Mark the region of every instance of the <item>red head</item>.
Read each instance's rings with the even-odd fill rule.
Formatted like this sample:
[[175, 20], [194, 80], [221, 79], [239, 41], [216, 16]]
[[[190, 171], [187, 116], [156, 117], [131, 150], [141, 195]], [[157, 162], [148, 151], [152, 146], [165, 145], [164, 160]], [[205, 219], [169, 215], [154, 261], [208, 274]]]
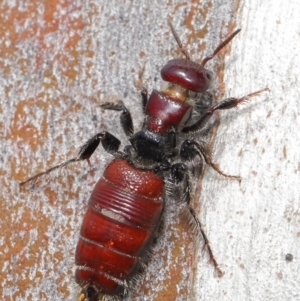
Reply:
[[213, 54], [207, 57], [199, 64], [191, 60], [187, 52], [183, 47], [182, 44], [171, 23], [169, 22], [172, 32], [179, 46], [181, 51], [186, 57], [185, 59], [172, 59], [162, 68], [161, 73], [162, 79], [171, 83], [179, 85], [184, 88], [193, 92], [202, 93], [208, 90], [210, 86], [212, 78], [212, 72], [208, 70], [204, 67], [206, 63], [214, 57], [224, 46], [230, 42], [233, 38], [240, 30], [240, 29], [237, 30], [217, 47]]
[[162, 79], [169, 82], [179, 85], [189, 90], [197, 93], [204, 92], [209, 89], [212, 78], [212, 72], [206, 69], [201, 65], [193, 61], [186, 59], [172, 59], [162, 68], [161, 73]]

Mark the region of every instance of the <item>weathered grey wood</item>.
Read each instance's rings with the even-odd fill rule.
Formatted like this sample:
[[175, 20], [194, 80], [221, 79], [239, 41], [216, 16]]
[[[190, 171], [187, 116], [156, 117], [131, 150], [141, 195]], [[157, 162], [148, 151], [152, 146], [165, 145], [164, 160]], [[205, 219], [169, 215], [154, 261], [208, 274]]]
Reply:
[[[205, 224], [214, 251], [226, 274], [221, 279], [213, 278], [203, 261], [199, 261], [197, 300], [300, 300], [299, 285], [300, 232], [299, 153], [300, 142], [299, 119], [300, 107], [299, 92], [300, 58], [298, 48], [300, 41], [299, 31], [300, 25], [299, 17], [300, 11], [299, 3], [295, 1], [241, 1], [237, 14], [238, 24], [242, 31], [233, 43], [230, 56], [226, 58], [225, 72], [226, 96], [239, 96], [268, 86], [271, 90], [229, 114], [223, 114], [215, 145], [215, 157], [223, 170], [232, 174], [240, 174], [243, 179], [241, 184], [221, 178], [212, 171], [206, 173], [204, 181], [203, 202], [201, 218]], [[294, 262], [287, 263], [284, 256], [288, 253], [294, 254]]]
[[[209, 168], [203, 180], [200, 216], [210, 240], [214, 253], [225, 273], [222, 278], [215, 278], [212, 266], [206, 263], [207, 256], [200, 254], [196, 287], [190, 289], [196, 300], [297, 300], [299, 283], [299, 171], [299, 94], [298, 90], [299, 58], [299, 6], [294, 0], [288, 3], [267, 1], [241, 1], [236, 13], [236, 3], [214, 2], [210, 9], [205, 1], [189, 3], [177, 1], [86, 1], [56, 9], [58, 24], [51, 32], [40, 32], [45, 20], [54, 20], [45, 17], [47, 6], [39, 5], [32, 15], [11, 14], [16, 11], [27, 11], [29, 8], [1, 3], [1, 14], [7, 25], [2, 33], [1, 67], [4, 71], [1, 76], [1, 171], [1, 228], [3, 235], [0, 257], [0, 300], [74, 300], [78, 290], [73, 279], [74, 265], [74, 251], [84, 211], [92, 188], [110, 157], [101, 151], [92, 159], [93, 171], [84, 163], [80, 163], [61, 174], [57, 173], [42, 185], [29, 192], [19, 193], [18, 182], [33, 174], [73, 156], [85, 140], [100, 130], [113, 128], [113, 133], [121, 133], [116, 114], [102, 112], [96, 104], [109, 100], [122, 98], [133, 114], [136, 128], [141, 124], [142, 118], [138, 88], [140, 71], [144, 69], [141, 79], [150, 91], [161, 87], [159, 70], [167, 60], [177, 54], [175, 42], [165, 22], [170, 15], [174, 25], [193, 57], [201, 59], [204, 54], [200, 44], [210, 52], [223, 36], [229, 31], [228, 24], [242, 28], [242, 32], [234, 40], [229, 54], [226, 58], [225, 88], [226, 96], [241, 96], [267, 86], [272, 90], [231, 112], [223, 112], [213, 156], [225, 172], [242, 175], [242, 184], [222, 178]], [[165, 272], [159, 259], [150, 265], [148, 276], [144, 278], [148, 286], [160, 291]], [[146, 296], [137, 296], [135, 300], [154, 301], [155, 292]], [[74, 48], [65, 46], [77, 33], [80, 37]], [[294, 254], [294, 261], [286, 264], [285, 253]], [[21, 17], [27, 17], [26, 28], [18, 26]], [[21, 34], [16, 43], [12, 34], [14, 31]], [[205, 31], [206, 46], [201, 39]], [[187, 266], [186, 274], [191, 274], [191, 267]], [[78, 28], [72, 21], [78, 17]], [[181, 295], [176, 301], [187, 300]], [[184, 261], [180, 258], [175, 267]], [[183, 23], [190, 18], [192, 22]]]

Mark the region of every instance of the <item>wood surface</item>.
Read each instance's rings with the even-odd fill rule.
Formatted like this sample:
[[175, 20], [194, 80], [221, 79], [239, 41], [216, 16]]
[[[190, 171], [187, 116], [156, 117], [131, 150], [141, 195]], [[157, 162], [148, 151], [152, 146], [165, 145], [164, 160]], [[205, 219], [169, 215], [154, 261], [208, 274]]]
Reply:
[[[0, 299], [5, 301], [42, 300], [75, 300], [79, 290], [74, 281], [74, 253], [81, 223], [90, 193], [111, 157], [101, 149], [91, 158], [91, 167], [85, 162], [77, 163], [62, 171], [55, 172], [32, 187], [20, 191], [18, 183], [30, 176], [76, 155], [79, 148], [89, 137], [102, 130], [108, 130], [126, 142], [119, 125], [117, 113], [103, 111], [98, 107], [102, 102], [123, 99], [134, 116], [135, 129], [139, 129], [143, 121], [139, 92], [143, 84], [150, 90], [161, 88], [160, 69], [169, 59], [181, 55], [166, 23], [169, 17], [192, 57], [199, 61], [213, 50], [220, 40], [238, 28], [243, 30], [220, 55], [208, 65], [214, 72], [215, 78], [214, 88], [219, 99], [230, 96], [242, 96], [268, 86], [271, 91], [253, 99], [249, 103], [229, 112], [222, 112], [214, 147], [214, 159], [226, 173], [242, 175], [242, 183], [223, 178], [208, 168], [198, 184], [194, 202], [216, 257], [225, 275], [220, 278], [216, 276], [205, 252], [197, 251], [193, 237], [184, 232], [185, 227], [177, 217], [175, 208], [166, 219], [167, 230], [156, 247], [149, 267], [127, 300], [138, 301], [259, 300], [299, 300], [300, 215], [299, 206], [300, 139], [299, 120], [300, 101], [298, 83], [300, 60], [298, 48], [300, 37], [299, 4], [292, 0], [288, 3], [281, 1], [178, 1], [30, 1], [23, 2], [6, 1], [0, 4], [1, 43], [0, 62], [1, 81], [0, 122], [1, 127], [0, 166], [1, 181], [0, 214]], [[287, 262], [284, 258], [287, 253], [293, 254], [293, 262]]]

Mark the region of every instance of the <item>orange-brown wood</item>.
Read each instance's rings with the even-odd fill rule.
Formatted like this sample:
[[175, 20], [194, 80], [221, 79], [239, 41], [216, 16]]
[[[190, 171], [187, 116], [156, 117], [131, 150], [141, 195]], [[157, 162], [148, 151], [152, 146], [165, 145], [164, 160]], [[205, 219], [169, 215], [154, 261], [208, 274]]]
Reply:
[[[106, 124], [86, 118], [94, 125], [93, 129], [82, 126], [83, 117], [98, 106], [100, 99], [87, 99], [78, 95], [102, 95], [102, 100], [109, 95], [118, 99], [141, 84], [158, 89], [159, 63], [177, 55], [175, 43], [171, 45], [166, 37], [167, 18], [153, 25], [155, 18], [161, 18], [161, 11], [174, 20], [180, 20], [182, 26], [179, 33], [185, 45], [191, 45], [190, 55], [200, 60], [207, 46], [205, 36], [215, 30], [217, 36], [228, 27], [223, 11], [221, 16], [216, 14], [218, 8], [212, 1], [170, 2], [149, 3], [136, 8], [131, 0], [114, 5], [124, 12], [119, 29], [125, 28], [126, 32], [118, 42], [122, 41], [126, 43], [114, 48], [117, 43], [114, 38], [119, 31], [111, 28], [111, 22], [118, 18], [106, 3], [98, 2], [75, 6], [73, 2], [59, 0], [44, 2], [32, 0], [21, 6], [19, 2], [3, 2], [0, 7], [0, 32], [5, 41], [0, 44], [2, 79], [2, 96], [0, 104], [1, 150], [0, 178], [1, 186], [0, 216], [3, 246], [0, 258], [0, 284], [0, 299], [6, 301], [21, 299], [53, 300], [56, 295], [58, 300], [74, 300], [76, 293], [73, 274], [75, 245], [89, 195], [99, 177], [95, 176], [98, 166], [88, 169], [84, 163], [71, 167], [68, 173], [51, 176], [46, 183], [40, 183], [32, 190], [19, 193], [18, 183], [76, 153], [76, 149], [99, 128], [105, 128]], [[172, 240], [172, 251], [167, 251], [167, 243], [154, 251], [153, 258], [157, 258], [166, 272], [165, 276], [157, 277], [161, 270], [149, 269], [132, 295], [132, 300], [162, 300], [175, 300], [179, 298], [192, 300], [194, 257], [193, 249], [183, 247], [194, 241], [194, 237], [186, 234], [185, 224], [175, 220], [166, 230], [176, 234], [168, 235]], [[125, 17], [137, 12], [143, 16], [144, 33], [126, 28], [129, 22]], [[132, 45], [139, 43], [139, 51], [129, 61], [122, 56]], [[100, 59], [108, 63], [105, 70], [101, 70], [101, 76], [96, 76], [94, 62]], [[96, 24], [98, 32], [109, 32], [112, 38], [99, 41], [95, 33]], [[108, 157], [92, 159], [92, 164], [104, 166]], [[216, 73], [220, 76], [221, 92], [224, 88], [222, 67], [220, 63]], [[139, 101], [133, 102], [137, 96], [127, 100], [128, 108], [138, 107]], [[99, 53], [101, 44], [112, 45], [111, 49]], [[156, 27], [163, 30], [159, 35], [149, 31]], [[236, 14], [237, 6], [225, 15], [232, 16]], [[229, 31], [233, 31], [235, 20], [231, 19]], [[109, 122], [111, 115], [100, 112]], [[122, 72], [121, 64], [131, 67]], [[109, 73], [113, 74], [113, 80], [104, 76]], [[140, 70], [145, 70], [143, 77], [139, 78]], [[125, 82], [130, 88], [119, 87]], [[150, 50], [150, 45], [154, 45], [154, 51]], [[224, 24], [216, 24], [220, 19]], [[187, 253], [182, 256], [182, 248]], [[76, 88], [79, 81], [82, 87]], [[150, 18], [151, 26], [146, 22]], [[115, 88], [110, 88], [111, 81]], [[180, 264], [175, 262], [180, 257]]]

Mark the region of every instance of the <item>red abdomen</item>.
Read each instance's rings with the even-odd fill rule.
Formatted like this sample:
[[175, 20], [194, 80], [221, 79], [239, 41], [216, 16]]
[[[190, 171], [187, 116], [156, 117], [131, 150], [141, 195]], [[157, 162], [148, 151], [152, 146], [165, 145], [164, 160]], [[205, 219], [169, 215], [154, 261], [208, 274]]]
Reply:
[[151, 171], [147, 171], [136, 168], [123, 159], [115, 159], [107, 167], [103, 176], [96, 185], [89, 201], [89, 206], [83, 222], [77, 247], [75, 260], [77, 267], [75, 276], [77, 283], [83, 286], [88, 284], [93, 285], [104, 294], [119, 295], [126, 294], [128, 282], [140, 271], [141, 265], [145, 260], [151, 244], [160, 224], [164, 205], [164, 184], [163, 179]]

